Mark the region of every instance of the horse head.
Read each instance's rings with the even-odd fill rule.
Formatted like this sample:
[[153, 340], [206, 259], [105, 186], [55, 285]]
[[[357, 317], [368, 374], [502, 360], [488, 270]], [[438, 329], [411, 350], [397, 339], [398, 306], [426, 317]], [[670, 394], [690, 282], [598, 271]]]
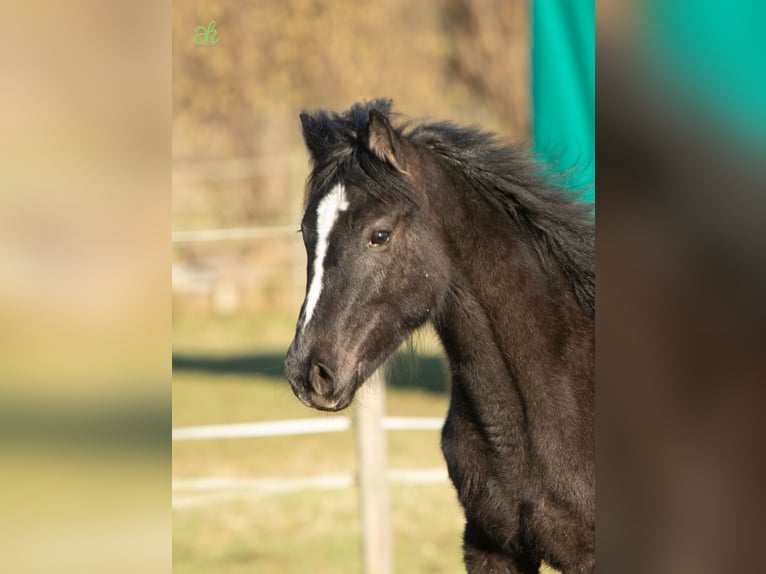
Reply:
[[295, 394], [305, 405], [324, 410], [341, 410], [350, 404], [357, 389], [410, 334], [428, 320], [447, 290], [448, 267], [441, 239], [430, 218], [424, 189], [419, 183], [419, 153], [389, 121], [389, 103], [378, 101], [365, 105], [357, 105], [344, 115], [321, 113], [301, 115], [304, 139], [314, 167], [308, 181], [301, 231], [307, 255], [307, 287], [294, 338], [286, 355], [285, 372]]

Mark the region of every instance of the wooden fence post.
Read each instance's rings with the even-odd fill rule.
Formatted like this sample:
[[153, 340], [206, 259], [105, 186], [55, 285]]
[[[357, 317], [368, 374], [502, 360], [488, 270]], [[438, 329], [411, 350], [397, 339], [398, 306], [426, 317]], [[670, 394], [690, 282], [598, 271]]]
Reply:
[[387, 459], [386, 436], [383, 426], [385, 406], [385, 389], [383, 368], [379, 368], [365, 383], [363, 392], [355, 402], [354, 420], [358, 458], [358, 477], [362, 515], [362, 537], [364, 574], [391, 574], [393, 570], [390, 513], [390, 502], [386, 475]]

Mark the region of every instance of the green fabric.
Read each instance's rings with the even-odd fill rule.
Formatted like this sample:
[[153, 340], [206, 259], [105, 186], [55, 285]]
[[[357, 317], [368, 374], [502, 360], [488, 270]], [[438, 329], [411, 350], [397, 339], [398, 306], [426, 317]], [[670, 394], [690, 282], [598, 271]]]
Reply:
[[766, 59], [766, 3], [762, 0], [740, 0], [736, 2], [721, 2], [717, 0], [650, 0], [644, 7], [641, 24], [644, 34], [645, 51], [651, 68], [656, 71], [661, 88], [672, 98], [682, 103], [687, 110], [701, 116], [705, 122], [720, 130], [721, 134], [762, 151], [766, 145]]
[[571, 184], [583, 192], [582, 199], [593, 202], [595, 194], [595, 6], [593, 1], [573, 0], [532, 0], [532, 67], [532, 128], [535, 153], [548, 162], [556, 172], [569, 172]]

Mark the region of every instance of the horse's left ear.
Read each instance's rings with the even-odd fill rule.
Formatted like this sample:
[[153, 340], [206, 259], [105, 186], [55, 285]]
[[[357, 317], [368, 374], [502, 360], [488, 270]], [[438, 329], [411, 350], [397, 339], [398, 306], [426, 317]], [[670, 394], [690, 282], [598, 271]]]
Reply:
[[300, 119], [302, 127], [302, 132], [305, 144], [310, 154], [312, 162], [316, 162], [327, 147], [331, 135], [325, 126], [316, 116], [303, 111], [300, 115]]
[[372, 108], [369, 112], [369, 117], [367, 129], [367, 146], [370, 151], [380, 159], [390, 164], [402, 173], [406, 173], [406, 169], [400, 147], [397, 134], [386, 117], [380, 112]]

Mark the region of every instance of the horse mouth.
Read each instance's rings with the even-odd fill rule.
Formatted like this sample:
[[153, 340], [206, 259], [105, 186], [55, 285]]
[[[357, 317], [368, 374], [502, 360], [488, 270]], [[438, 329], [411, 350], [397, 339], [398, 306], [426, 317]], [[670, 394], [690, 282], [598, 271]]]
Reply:
[[317, 410], [329, 412], [336, 412], [341, 411], [349, 407], [353, 398], [353, 392], [350, 396], [334, 397], [326, 397], [312, 393], [311, 395], [305, 396], [297, 395], [299, 400], [306, 406]]
[[285, 362], [285, 373], [293, 392], [303, 405], [321, 411], [335, 412], [344, 410], [350, 406], [358, 389], [364, 383], [366, 371], [364, 361], [354, 366], [335, 358], [327, 358], [317, 353], [311, 355], [307, 358], [296, 353], [294, 343], [288, 351]]
[[351, 397], [344, 399], [340, 398], [333, 400], [328, 400], [323, 397], [316, 397], [316, 398], [311, 406], [318, 410], [332, 412], [336, 412], [344, 410], [353, 402]]
[[317, 410], [329, 412], [336, 412], [341, 411], [349, 407], [355, 395], [356, 386], [351, 386], [351, 392], [346, 391], [338, 394], [333, 393], [328, 396], [319, 394], [310, 390], [297, 389], [293, 387], [294, 393], [303, 405]]

